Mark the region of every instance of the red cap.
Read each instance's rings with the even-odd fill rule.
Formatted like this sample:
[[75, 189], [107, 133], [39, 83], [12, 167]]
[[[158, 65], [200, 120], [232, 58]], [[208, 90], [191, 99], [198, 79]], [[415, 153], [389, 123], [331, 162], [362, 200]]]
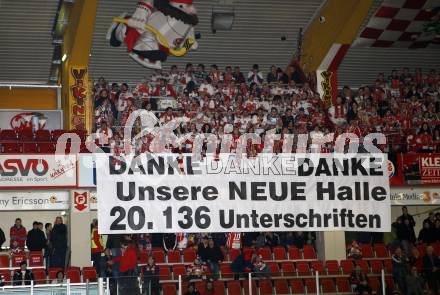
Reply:
[[170, 0], [170, 2], [178, 3], [183, 4], [191, 5], [193, 4], [193, 0]]

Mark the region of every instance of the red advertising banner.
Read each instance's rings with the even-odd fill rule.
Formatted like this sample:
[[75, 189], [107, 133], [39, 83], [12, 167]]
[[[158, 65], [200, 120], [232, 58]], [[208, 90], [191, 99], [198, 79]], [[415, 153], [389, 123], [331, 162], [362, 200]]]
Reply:
[[425, 185], [440, 185], [440, 154], [422, 154], [410, 153], [408, 154], [390, 154], [389, 157], [390, 164], [388, 169], [390, 178], [390, 186], [402, 186]]

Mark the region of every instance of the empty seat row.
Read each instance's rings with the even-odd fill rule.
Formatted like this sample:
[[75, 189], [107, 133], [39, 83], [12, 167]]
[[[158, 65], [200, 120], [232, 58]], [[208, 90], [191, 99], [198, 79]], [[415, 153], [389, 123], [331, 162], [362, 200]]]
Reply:
[[17, 130], [5, 129], [0, 131], [0, 141], [25, 141], [31, 142], [36, 141], [47, 142], [49, 141], [56, 142], [60, 136], [66, 133], [76, 133], [82, 141], [85, 141], [87, 136], [87, 131], [83, 130], [65, 130], [59, 129], [51, 131], [47, 130], [37, 130], [35, 133], [31, 130]]
[[[97, 275], [95, 269], [92, 267], [85, 267], [81, 270], [82, 269], [76, 267], [72, 267], [66, 270], [65, 275], [66, 279], [70, 279], [70, 283], [92, 282], [97, 280]], [[31, 270], [35, 280], [35, 284], [42, 284], [51, 283], [56, 277], [57, 272], [63, 269], [56, 268], [50, 269], [47, 273], [44, 268], [36, 268]], [[0, 274], [7, 285], [12, 284], [13, 271], [9, 270], [0, 270]]]

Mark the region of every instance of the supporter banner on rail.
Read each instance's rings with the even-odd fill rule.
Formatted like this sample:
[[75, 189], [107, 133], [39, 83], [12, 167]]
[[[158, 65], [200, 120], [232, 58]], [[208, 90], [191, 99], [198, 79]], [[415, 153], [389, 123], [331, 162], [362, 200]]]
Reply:
[[62, 187], [76, 187], [76, 157], [73, 155], [66, 156], [46, 155], [32, 154], [34, 155], [0, 155], [0, 188], [27, 188], [32, 187], [39, 188]]
[[389, 180], [385, 155], [366, 155], [298, 154], [280, 155], [262, 154], [256, 159], [243, 158], [239, 160], [234, 155], [222, 154], [217, 161], [210, 157], [198, 162], [192, 155], [150, 155], [120, 159], [104, 154], [97, 154], [97, 188], [99, 231], [104, 234], [155, 232], [238, 232], [261, 231], [331, 231], [335, 230], [389, 232], [391, 211]]
[[433, 187], [402, 187], [394, 188], [394, 186], [391, 190], [391, 201], [392, 205], [440, 205], [440, 189]]
[[69, 210], [69, 195], [68, 191], [16, 191], [4, 190], [0, 192], [0, 211], [11, 211], [34, 210]]

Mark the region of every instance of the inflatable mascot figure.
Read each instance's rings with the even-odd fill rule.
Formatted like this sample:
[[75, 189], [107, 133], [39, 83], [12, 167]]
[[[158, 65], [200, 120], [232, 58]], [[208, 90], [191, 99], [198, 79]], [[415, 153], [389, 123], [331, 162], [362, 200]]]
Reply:
[[162, 62], [166, 61], [168, 55], [179, 56], [183, 56], [191, 49], [197, 49], [198, 45], [194, 35], [194, 26], [198, 24], [198, 19], [195, 8], [191, 0], [141, 0], [138, 5], [133, 15], [129, 16], [125, 13], [118, 18], [113, 18], [113, 23], [107, 34], [107, 38], [110, 42], [111, 46], [118, 47], [124, 42], [130, 57], [140, 64], [148, 68], [157, 69], [162, 69]]

